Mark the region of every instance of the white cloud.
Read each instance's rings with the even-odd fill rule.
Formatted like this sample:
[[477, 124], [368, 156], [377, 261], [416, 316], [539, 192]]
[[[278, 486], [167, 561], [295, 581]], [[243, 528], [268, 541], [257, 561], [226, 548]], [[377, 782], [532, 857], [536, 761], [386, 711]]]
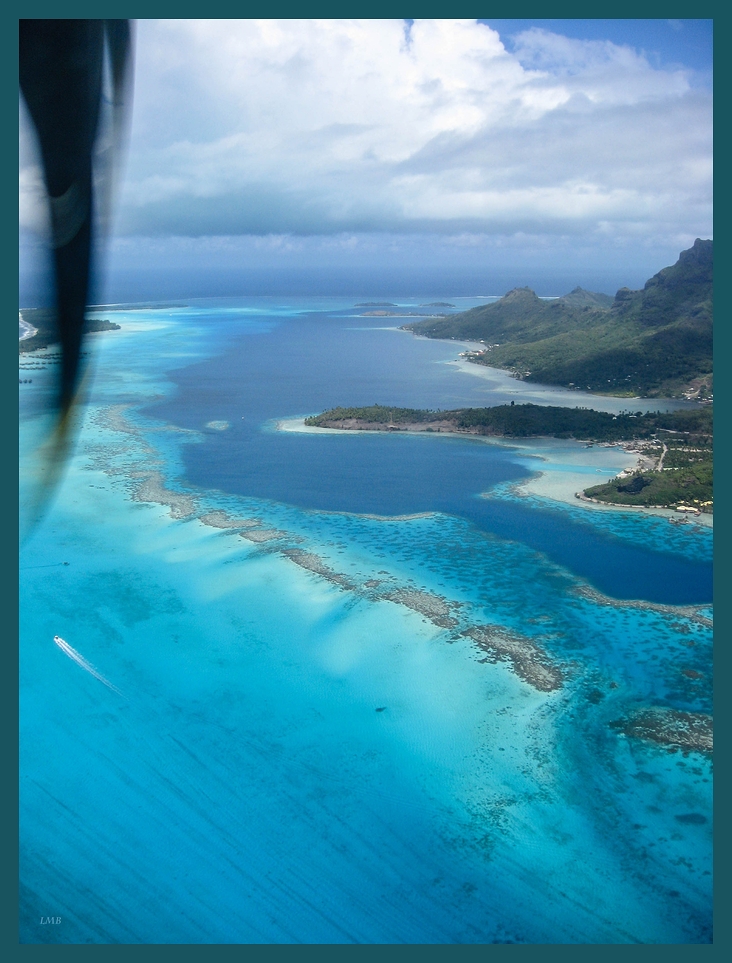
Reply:
[[399, 20], [179, 21], [138, 21], [133, 127], [119, 222], [122, 233], [149, 235], [350, 235], [365, 231], [464, 234], [630, 233], [711, 234], [711, 95], [691, 87], [687, 71], [654, 69], [638, 51], [608, 42], [579, 41], [534, 29], [519, 35], [514, 52], [507, 52], [494, 30], [470, 20], [415, 21], [408, 32]]

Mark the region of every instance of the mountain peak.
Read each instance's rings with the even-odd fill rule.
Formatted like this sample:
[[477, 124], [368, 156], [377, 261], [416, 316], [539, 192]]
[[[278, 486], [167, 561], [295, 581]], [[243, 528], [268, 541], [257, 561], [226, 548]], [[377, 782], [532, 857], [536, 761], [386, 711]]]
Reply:
[[713, 240], [709, 239], [704, 240], [697, 238], [692, 247], [681, 252], [677, 264], [692, 265], [690, 264], [702, 265], [711, 267], [713, 264]]
[[508, 300], [539, 300], [535, 292], [527, 286], [525, 287], [518, 287], [511, 290], [505, 294], [501, 300], [505, 301]]

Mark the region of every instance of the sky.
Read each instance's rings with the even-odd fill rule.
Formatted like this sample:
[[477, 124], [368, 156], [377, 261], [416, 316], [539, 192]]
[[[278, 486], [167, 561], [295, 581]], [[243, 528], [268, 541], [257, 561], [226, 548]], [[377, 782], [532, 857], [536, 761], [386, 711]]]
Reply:
[[[562, 294], [577, 284], [611, 293], [624, 284], [637, 287], [699, 237], [712, 237], [712, 22], [699, 20], [303, 20], [302, 21], [136, 20], [135, 87], [129, 142], [99, 289], [108, 299], [165, 298], [254, 293], [403, 293], [501, 294], [517, 284], [528, 284], [542, 294]], [[38, 240], [45, 231], [40, 172], [21, 105], [20, 206], [22, 278], [38, 263]]]

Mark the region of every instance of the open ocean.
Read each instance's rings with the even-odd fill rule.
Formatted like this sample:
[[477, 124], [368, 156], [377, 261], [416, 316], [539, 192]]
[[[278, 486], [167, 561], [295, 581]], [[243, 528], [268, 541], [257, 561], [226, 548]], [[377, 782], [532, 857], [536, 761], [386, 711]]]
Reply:
[[[277, 425], [337, 405], [389, 404], [437, 409], [529, 401], [617, 410], [659, 408], [659, 402], [604, 398], [522, 383], [494, 370], [471, 376], [454, 363], [463, 344], [420, 339], [396, 329], [405, 319], [362, 317], [356, 299], [287, 297], [194, 301], [187, 306], [102, 309], [94, 314], [122, 324], [121, 330], [93, 336], [89, 398], [73, 459], [51, 505], [39, 522], [27, 517], [35, 491], [33, 448], [42, 436], [50, 367], [21, 372], [21, 466], [20, 813], [21, 943], [709, 943], [712, 938], [712, 782], [710, 753], [676, 746], [668, 733], [707, 731], [712, 707], [712, 530], [692, 522], [676, 526], [660, 515], [596, 509], [526, 493], [520, 486], [536, 471], [566, 471], [564, 456], [586, 453], [586, 487], [617, 472], [628, 459], [620, 449], [586, 449], [579, 443], [500, 445], [469, 438], [280, 430]], [[433, 298], [393, 299], [409, 312]], [[484, 302], [451, 298], [460, 310]]]

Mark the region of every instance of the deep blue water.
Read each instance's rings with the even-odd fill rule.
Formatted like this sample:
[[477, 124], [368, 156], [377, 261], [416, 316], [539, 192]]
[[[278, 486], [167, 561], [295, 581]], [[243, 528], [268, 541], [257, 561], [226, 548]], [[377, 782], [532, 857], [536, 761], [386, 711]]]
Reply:
[[[465, 518], [484, 531], [519, 541], [544, 554], [612, 597], [675, 604], [703, 603], [712, 600], [712, 562], [677, 556], [630, 543], [597, 526], [582, 524], [557, 511], [496, 503], [476, 497], [499, 483], [528, 475], [507, 450], [470, 440], [393, 436], [312, 436], [271, 430], [272, 419], [316, 413], [334, 406], [356, 406], [375, 403], [424, 408], [451, 408], [506, 403], [517, 389], [506, 377], [498, 387], [466, 374], [458, 377], [446, 362], [460, 350], [448, 343], [417, 339], [404, 332], [382, 330], [404, 321], [350, 317], [342, 312], [249, 317], [245, 333], [231, 337], [221, 355], [175, 372], [178, 393], [150, 413], [182, 427], [200, 429], [207, 421], [226, 420], [232, 425], [227, 432], [208, 431], [202, 443], [186, 447], [184, 461], [187, 480], [200, 488], [271, 499], [303, 508], [390, 516], [437, 511]], [[615, 410], [631, 406], [628, 400], [592, 398], [594, 407]], [[545, 389], [545, 403], [564, 403], [569, 392], [556, 392], [556, 397]], [[659, 402], [636, 402], [633, 409], [658, 406]]]

